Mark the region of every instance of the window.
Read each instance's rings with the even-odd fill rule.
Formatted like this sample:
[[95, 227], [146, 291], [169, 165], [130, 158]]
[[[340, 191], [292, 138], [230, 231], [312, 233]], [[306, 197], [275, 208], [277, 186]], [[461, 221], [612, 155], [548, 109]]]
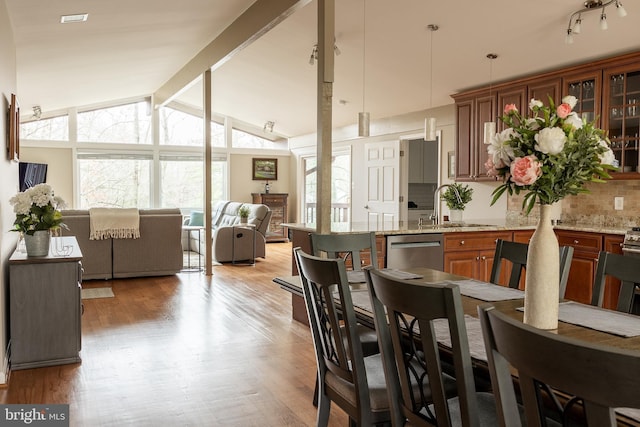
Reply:
[[[335, 152], [332, 158], [331, 219], [332, 222], [347, 222], [350, 220], [351, 184], [351, 155], [350, 150], [340, 150], [339, 152]], [[317, 160], [315, 156], [310, 156], [302, 158], [304, 174], [304, 194], [302, 212], [306, 223], [316, 223], [316, 214], [317, 168]]]
[[78, 141], [85, 142], [96, 142], [142, 144], [151, 144], [151, 116], [148, 112], [148, 104], [143, 101], [136, 103], [82, 112], [77, 114], [78, 130]]
[[20, 138], [27, 140], [38, 140], [61, 141], [69, 141], [68, 131], [69, 127], [68, 122], [68, 116], [62, 116], [21, 123], [20, 128]]
[[78, 165], [80, 209], [87, 209], [92, 207], [147, 208], [151, 207], [150, 187], [151, 155], [134, 154], [126, 155], [87, 153], [78, 153]]
[[[169, 107], [162, 107], [160, 110], [160, 123], [159, 140], [161, 145], [196, 146], [202, 146], [204, 138], [203, 129], [203, 120], [201, 116], [198, 116]], [[211, 121], [212, 147], [225, 147], [225, 130], [224, 125]]]
[[232, 129], [232, 146], [238, 148], [252, 148], [275, 149], [287, 149], [287, 141], [273, 141], [236, 129]]

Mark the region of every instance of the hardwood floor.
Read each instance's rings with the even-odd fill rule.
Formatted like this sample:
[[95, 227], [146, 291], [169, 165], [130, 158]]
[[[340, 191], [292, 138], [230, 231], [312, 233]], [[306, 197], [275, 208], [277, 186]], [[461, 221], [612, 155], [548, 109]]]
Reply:
[[[271, 281], [274, 276], [291, 274], [291, 243], [272, 243], [267, 246], [267, 258], [258, 260], [255, 266], [214, 266], [214, 276], [208, 278], [196, 271], [168, 277], [84, 282], [84, 288], [112, 286], [115, 298], [84, 300], [82, 362], [78, 364], [17, 371], [12, 372], [8, 387], [0, 390], [0, 403], [70, 403], [71, 426], [315, 426], [316, 409], [311, 402], [315, 377], [315, 359], [309, 329], [291, 319], [290, 295]], [[346, 414], [333, 404], [329, 426], [346, 426], [348, 422]]]

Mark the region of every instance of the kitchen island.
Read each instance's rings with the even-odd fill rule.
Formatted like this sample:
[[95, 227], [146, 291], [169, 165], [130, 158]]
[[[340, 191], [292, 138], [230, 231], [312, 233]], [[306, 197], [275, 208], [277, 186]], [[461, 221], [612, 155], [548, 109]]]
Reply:
[[[378, 266], [390, 268], [398, 268], [387, 263], [387, 253], [390, 238], [401, 236], [442, 235], [442, 271], [485, 281], [489, 281], [496, 241], [498, 239], [527, 243], [534, 232], [537, 220], [533, 217], [525, 221], [489, 220], [474, 220], [467, 223], [445, 223], [437, 225], [420, 225], [417, 221], [401, 222], [390, 222], [372, 231], [366, 223], [331, 223], [331, 233], [354, 233], [374, 231], [377, 237]], [[592, 287], [599, 252], [605, 250], [609, 252], [620, 253], [624, 235], [628, 228], [587, 223], [562, 223], [554, 226], [560, 245], [574, 247], [574, 254], [568, 281], [566, 298], [585, 303], [591, 303]], [[293, 247], [301, 247], [304, 252], [311, 253], [311, 249], [308, 234], [317, 231], [314, 223], [289, 223], [284, 225], [288, 228]], [[610, 280], [605, 290], [604, 307], [615, 308], [620, 285], [614, 280]], [[507, 277], [511, 270], [505, 265], [501, 276]], [[292, 256], [292, 274], [297, 275], [297, 269]], [[399, 268], [425, 267], [425, 265], [414, 265]], [[361, 257], [367, 259], [366, 254]]]

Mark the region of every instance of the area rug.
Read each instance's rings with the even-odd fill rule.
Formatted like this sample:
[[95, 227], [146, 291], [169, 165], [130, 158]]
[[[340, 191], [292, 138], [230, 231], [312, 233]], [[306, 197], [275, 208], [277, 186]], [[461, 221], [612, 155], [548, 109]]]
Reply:
[[101, 287], [99, 288], [87, 288], [81, 290], [81, 299], [85, 299], [110, 298], [115, 297], [111, 287]]

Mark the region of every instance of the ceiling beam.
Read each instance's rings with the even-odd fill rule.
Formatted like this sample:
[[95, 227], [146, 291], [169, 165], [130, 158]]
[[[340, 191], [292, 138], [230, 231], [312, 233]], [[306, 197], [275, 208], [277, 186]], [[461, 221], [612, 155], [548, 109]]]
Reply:
[[176, 96], [209, 69], [214, 70], [227, 61], [237, 53], [284, 20], [296, 10], [308, 4], [312, 0], [257, 0], [217, 37], [202, 50], [154, 93], [153, 99], [154, 105], [163, 105]]

